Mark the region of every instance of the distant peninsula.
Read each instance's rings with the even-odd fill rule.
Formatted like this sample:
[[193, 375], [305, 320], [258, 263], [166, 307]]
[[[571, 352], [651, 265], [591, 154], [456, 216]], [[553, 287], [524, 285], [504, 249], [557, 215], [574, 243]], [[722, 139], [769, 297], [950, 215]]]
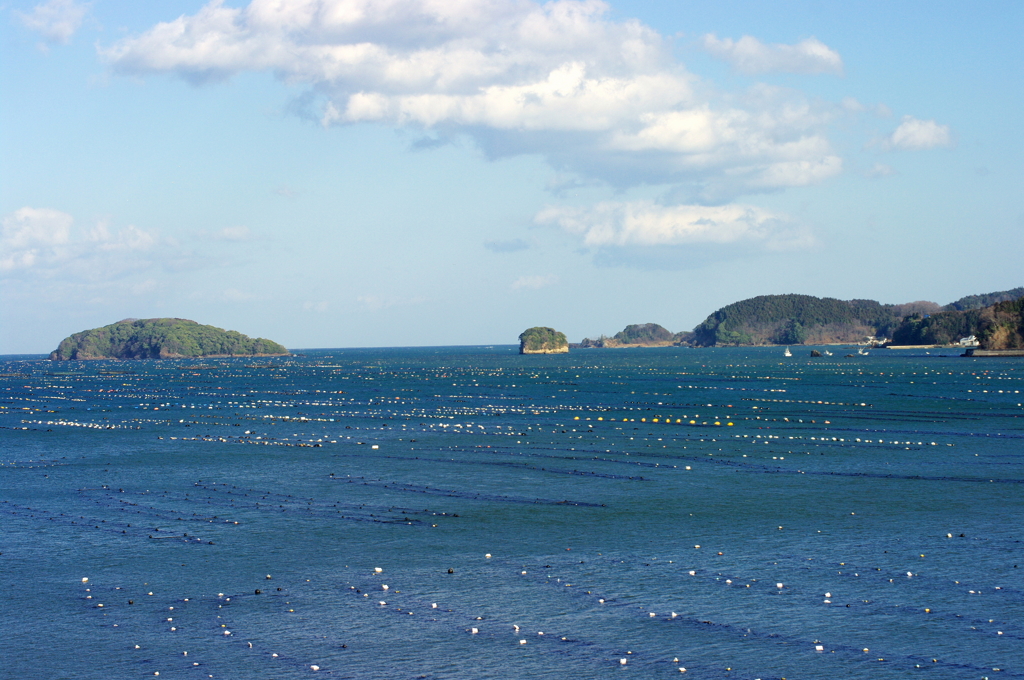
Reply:
[[278, 343], [261, 338], [254, 339], [237, 332], [225, 330], [186, 319], [168, 318], [126, 319], [110, 325], [74, 334], [64, 339], [48, 358], [52, 360], [147, 359], [253, 356], [284, 356], [289, 354], [287, 349]]
[[700, 347], [865, 343], [889, 346], [952, 345], [975, 335], [981, 350], [1014, 351], [1024, 349], [1024, 286], [1013, 289], [964, 297], [945, 306], [929, 301], [887, 304], [865, 299], [843, 300], [796, 294], [766, 295], [745, 299], [725, 306], [712, 313], [692, 331], [673, 332], [655, 323], [633, 324], [611, 337], [585, 338], [572, 348], [613, 348], [681, 346]]
[[548, 354], [567, 353], [570, 348], [565, 334], [548, 327], [531, 327], [519, 335], [520, 345], [520, 354]]

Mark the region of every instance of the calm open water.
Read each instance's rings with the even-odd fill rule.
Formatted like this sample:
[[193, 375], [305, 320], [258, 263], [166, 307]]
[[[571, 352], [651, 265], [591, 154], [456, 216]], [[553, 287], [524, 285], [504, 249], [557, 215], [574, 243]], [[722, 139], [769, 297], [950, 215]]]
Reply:
[[12, 678], [543, 678], [1024, 678], [1024, 362], [878, 350], [867, 356], [809, 358], [807, 347], [784, 359], [781, 348], [588, 350], [553, 356], [519, 356], [512, 346], [311, 351], [287, 359], [55, 363], [11, 356], [0, 362], [0, 640], [0, 676]]

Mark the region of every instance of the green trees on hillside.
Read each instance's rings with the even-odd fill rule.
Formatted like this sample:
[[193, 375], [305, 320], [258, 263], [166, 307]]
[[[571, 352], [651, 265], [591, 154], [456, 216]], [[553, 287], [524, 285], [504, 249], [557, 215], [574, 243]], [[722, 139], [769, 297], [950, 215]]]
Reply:
[[978, 309], [996, 304], [1000, 302], [1016, 300], [1024, 296], [1024, 287], [1018, 287], [1009, 290], [977, 295], [970, 295], [946, 305], [945, 309], [949, 311], [964, 311], [974, 309]]
[[952, 344], [967, 336], [975, 335], [980, 331], [981, 310], [972, 310], [966, 312], [954, 311], [942, 312], [925, 317], [917, 314], [905, 318], [893, 332], [893, 345], [911, 345]]
[[667, 342], [672, 342], [674, 339], [674, 334], [658, 324], [652, 323], [634, 324], [626, 326], [626, 328], [613, 336], [615, 339], [624, 344], [633, 344]]
[[520, 343], [520, 353], [559, 353], [568, 351], [568, 342], [565, 334], [548, 327], [533, 327], [523, 332], [519, 337]]
[[693, 345], [703, 346], [747, 344], [802, 344], [806, 342], [836, 342], [860, 340], [867, 335], [887, 336], [899, 321], [891, 305], [884, 305], [872, 300], [846, 300], [791, 294], [759, 296], [728, 305], [713, 313], [694, 329]]
[[287, 350], [278, 343], [260, 338], [254, 339], [234, 331], [229, 331], [183, 319], [161, 318], [143, 320], [129, 319], [103, 327], [75, 334], [63, 340], [49, 358], [58, 360], [114, 358], [153, 358], [196, 357], [216, 355], [241, 356], [287, 354]]
[[981, 310], [982, 325], [978, 335], [982, 347], [986, 349], [1024, 349], [1024, 296], [1013, 301], [1005, 301]]

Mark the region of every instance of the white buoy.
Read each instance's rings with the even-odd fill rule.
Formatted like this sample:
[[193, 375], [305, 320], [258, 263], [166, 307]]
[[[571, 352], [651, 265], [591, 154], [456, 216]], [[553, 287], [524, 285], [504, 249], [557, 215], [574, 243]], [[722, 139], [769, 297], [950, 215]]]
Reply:
[[81, 580], [82, 583], [85, 583], [89, 581], [88, 577], [83, 577]]
[[314, 664], [310, 666], [310, 669], [314, 671], [319, 671], [320, 669], [320, 667], [318, 665]]
[[389, 586], [385, 584], [383, 585], [382, 586], [382, 590], [387, 591], [389, 588]]
[[438, 605], [436, 603], [432, 603], [431, 606], [432, 609], [436, 609]]
[[817, 644], [819, 645], [815, 645], [815, 650], [818, 652], [823, 652], [824, 648], [823, 645]]
[[695, 576], [696, 573], [695, 570], [691, 570], [690, 572], [689, 570], [689, 575], [694, 576]]
[[484, 555], [486, 559], [490, 559], [492, 554], [488, 553]]
[[776, 586], [778, 589], [782, 589], [784, 586], [784, 584], [780, 582], [776, 584]]
[[374, 572], [378, 574], [381, 573], [382, 573], [383, 569], [379, 567], [375, 567], [374, 570]]
[[677, 613], [675, 612], [671, 612], [671, 617], [672, 619], [677, 618]]
[[527, 641], [525, 639], [521, 639], [519, 642], [520, 645], [526, 645], [527, 643]]
[[831, 593], [830, 592], [826, 592], [825, 595], [826, 598], [830, 598], [831, 597]]
[[649, 617], [656, 617], [656, 613], [652, 612], [650, 612], [649, 615]]
[[470, 629], [471, 634], [476, 634], [479, 632], [477, 628], [476, 629], [475, 627]]
[[619, 663], [624, 666], [625, 665], [627, 664], [627, 659], [625, 658], [620, 658]]

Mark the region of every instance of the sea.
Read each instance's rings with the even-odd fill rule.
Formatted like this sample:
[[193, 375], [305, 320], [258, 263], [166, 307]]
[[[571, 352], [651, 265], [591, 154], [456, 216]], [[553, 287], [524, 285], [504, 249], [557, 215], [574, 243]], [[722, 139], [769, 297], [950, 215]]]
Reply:
[[503, 679], [514, 678], [873, 679], [1024, 678], [1024, 359], [964, 358], [954, 350], [868, 350], [853, 347], [737, 348], [588, 349], [560, 355], [519, 355], [514, 346], [304, 350], [288, 357], [51, 363], [38, 356], [0, 356], [0, 677], [16, 679], [204, 678]]

